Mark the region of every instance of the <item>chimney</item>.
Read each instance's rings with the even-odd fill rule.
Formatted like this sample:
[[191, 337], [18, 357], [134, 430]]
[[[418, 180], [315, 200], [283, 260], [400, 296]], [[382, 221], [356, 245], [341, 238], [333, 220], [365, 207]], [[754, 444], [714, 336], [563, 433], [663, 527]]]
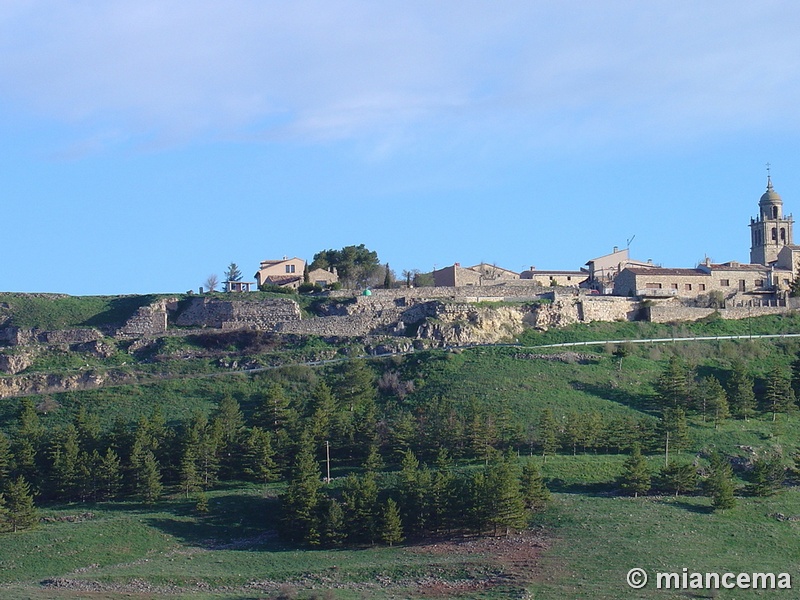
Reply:
[[613, 248], [613, 253], [614, 253], [618, 252], [618, 248], [619, 247], [615, 246]]
[[460, 263], [461, 262], [455, 262], [454, 265], [455, 267], [459, 267], [461, 266]]
[[652, 259], [650, 258], [648, 258], [647, 261], [647, 263], [652, 265], [653, 263]]
[[535, 266], [531, 265], [529, 270], [532, 271], [536, 270], [535, 269]]

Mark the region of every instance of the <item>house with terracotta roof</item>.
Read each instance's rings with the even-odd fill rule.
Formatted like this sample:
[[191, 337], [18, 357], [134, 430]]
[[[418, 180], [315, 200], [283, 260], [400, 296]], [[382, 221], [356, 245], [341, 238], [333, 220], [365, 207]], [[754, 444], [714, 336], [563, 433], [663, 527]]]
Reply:
[[291, 258], [285, 257], [280, 260], [269, 260], [261, 261], [259, 271], [254, 275], [258, 288], [266, 284], [297, 289], [303, 282], [303, 273], [306, 265], [306, 261], [297, 257]]

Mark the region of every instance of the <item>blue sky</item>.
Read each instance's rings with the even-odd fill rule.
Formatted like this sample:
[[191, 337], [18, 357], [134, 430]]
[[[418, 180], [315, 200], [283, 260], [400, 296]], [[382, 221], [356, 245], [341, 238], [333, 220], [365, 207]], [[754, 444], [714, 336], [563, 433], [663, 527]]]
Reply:
[[4, 0], [0, 5], [0, 209], [2, 220], [0, 290], [103, 294], [187, 291], [236, 261], [249, 279], [262, 259], [298, 256], [310, 259], [319, 250], [364, 242], [397, 272], [487, 261], [509, 268], [574, 269], [632, 238], [631, 256], [673, 267], [691, 267], [707, 255], [716, 261], [749, 260], [749, 220], [765, 187], [767, 161], [787, 212], [800, 211], [800, 4], [793, 2], [531, 2], [416, 1], [344, 2], [75, 1]]

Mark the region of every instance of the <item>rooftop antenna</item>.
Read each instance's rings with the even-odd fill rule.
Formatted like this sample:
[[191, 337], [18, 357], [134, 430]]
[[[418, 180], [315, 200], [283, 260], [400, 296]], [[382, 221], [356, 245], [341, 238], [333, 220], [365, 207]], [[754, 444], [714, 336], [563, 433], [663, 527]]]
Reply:
[[632, 237], [627, 240], [627, 244], [626, 245], [627, 249], [629, 249], [631, 242], [635, 239], [636, 235], [634, 234]]

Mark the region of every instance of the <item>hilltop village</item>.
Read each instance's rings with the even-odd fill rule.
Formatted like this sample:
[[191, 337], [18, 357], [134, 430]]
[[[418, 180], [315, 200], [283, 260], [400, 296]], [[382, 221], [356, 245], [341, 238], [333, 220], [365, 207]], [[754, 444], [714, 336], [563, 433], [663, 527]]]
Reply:
[[[542, 330], [598, 321], [647, 321], [664, 324], [710, 318], [737, 319], [790, 312], [800, 307], [800, 300], [792, 292], [800, 270], [800, 247], [793, 244], [793, 218], [783, 213], [783, 201], [768, 178], [766, 190], [759, 200], [758, 214], [750, 220], [751, 239], [750, 264], [705, 262], [693, 268], [663, 268], [649, 261], [632, 261], [626, 248], [588, 261], [585, 268], [577, 271], [545, 271], [532, 269], [519, 273], [488, 263], [465, 267], [457, 264], [433, 271], [427, 285], [413, 285], [410, 279], [390, 286], [343, 289], [336, 268], [310, 268], [302, 258], [287, 258], [262, 261], [253, 283], [234, 277], [223, 283], [225, 292], [137, 297], [127, 313], [115, 315], [113, 322], [86, 322], [54, 331], [18, 323], [11, 302], [0, 301], [0, 360], [0, 373], [24, 373], [41, 349], [59, 348], [99, 355], [122, 344], [130, 354], [156, 347], [164, 337], [245, 331], [318, 338], [359, 345], [363, 352], [374, 354], [404, 352], [414, 348], [441, 347], [513, 341], [527, 328]], [[311, 286], [315, 292], [302, 295], [303, 286]], [[0, 389], [0, 397], [20, 391]], [[4, 384], [18, 384], [3, 378]], [[45, 382], [42, 389], [54, 387]]]
[[[768, 177], [766, 190], [759, 200], [757, 215], [750, 220], [751, 239], [750, 262], [746, 264], [733, 261], [717, 264], [709, 259], [693, 268], [663, 268], [652, 261], [638, 261], [629, 257], [629, 250], [615, 247], [611, 253], [591, 259], [579, 270], [538, 270], [533, 267], [520, 273], [492, 264], [483, 263], [466, 267], [459, 263], [432, 271], [433, 286], [441, 288], [473, 288], [476, 296], [496, 296], [500, 294], [478, 289], [500, 286], [532, 289], [543, 287], [571, 288], [593, 294], [656, 299], [714, 297], [718, 305], [743, 306], [762, 306], [784, 302], [800, 270], [800, 246], [793, 244], [793, 218], [784, 213], [782, 200]], [[304, 281], [303, 274], [307, 264], [303, 259], [285, 257], [281, 260], [263, 260], [253, 282], [224, 282], [226, 291], [249, 291], [266, 284], [297, 289]], [[308, 273], [308, 280], [325, 289], [339, 281], [335, 270], [315, 269]]]

